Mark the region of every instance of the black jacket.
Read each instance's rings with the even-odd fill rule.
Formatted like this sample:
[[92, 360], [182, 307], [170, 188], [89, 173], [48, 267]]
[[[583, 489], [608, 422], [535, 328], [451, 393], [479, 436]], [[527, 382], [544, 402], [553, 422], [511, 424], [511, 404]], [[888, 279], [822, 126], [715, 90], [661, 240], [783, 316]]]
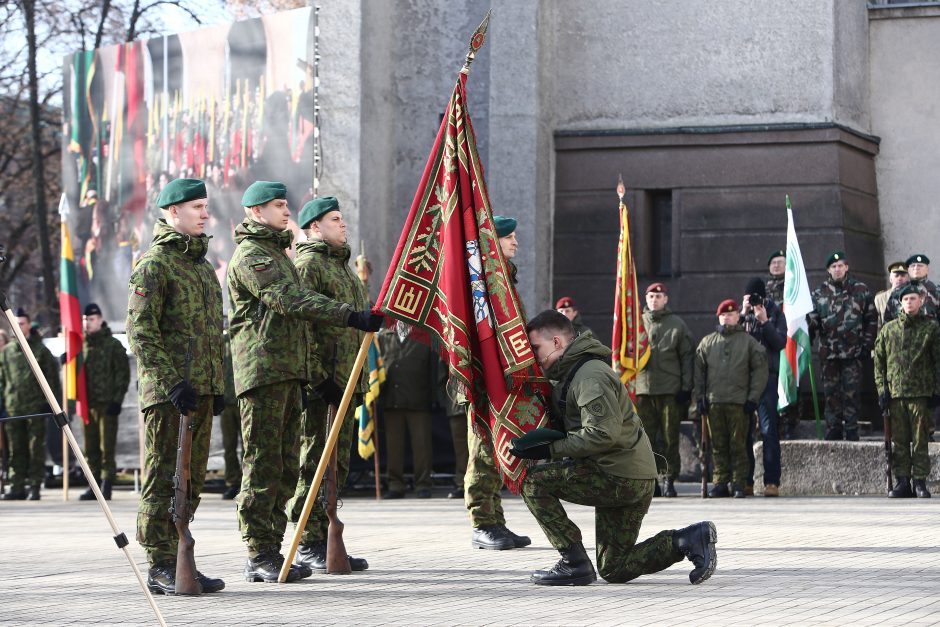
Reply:
[[766, 349], [769, 373], [770, 377], [776, 378], [779, 370], [779, 353], [786, 347], [787, 333], [787, 324], [785, 316], [781, 308], [772, 300], [768, 298], [764, 301], [768, 318], [768, 322], [762, 324], [757, 321], [753, 314], [749, 314], [742, 317], [742, 322], [746, 331]]

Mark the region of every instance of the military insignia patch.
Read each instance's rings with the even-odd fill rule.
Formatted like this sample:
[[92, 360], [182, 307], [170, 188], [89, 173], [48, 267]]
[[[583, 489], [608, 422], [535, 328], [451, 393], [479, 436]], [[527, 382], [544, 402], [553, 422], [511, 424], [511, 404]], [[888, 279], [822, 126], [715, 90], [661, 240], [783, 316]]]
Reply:
[[135, 286], [134, 290], [134, 294], [140, 297], [145, 297], [148, 295], [148, 291], [146, 288], [139, 286]]
[[602, 416], [604, 412], [604, 405], [600, 399], [595, 399], [588, 404], [586, 408], [589, 413], [596, 416]]
[[261, 259], [251, 263], [251, 268], [256, 272], [262, 272], [267, 270], [271, 265], [272, 261], [269, 259]]

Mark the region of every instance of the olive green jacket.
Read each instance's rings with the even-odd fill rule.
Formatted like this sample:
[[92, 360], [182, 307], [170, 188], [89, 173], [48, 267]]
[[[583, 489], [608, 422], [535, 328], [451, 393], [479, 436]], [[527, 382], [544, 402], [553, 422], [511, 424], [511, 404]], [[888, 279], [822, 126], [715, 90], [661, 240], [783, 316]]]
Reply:
[[646, 365], [636, 376], [636, 394], [641, 395], [674, 395], [682, 391], [691, 391], [693, 384], [694, 351], [691, 334], [683, 320], [668, 309], [668, 308], [653, 312], [646, 309], [643, 314], [643, 320], [651, 350], [649, 359]]
[[707, 335], [700, 343], [696, 351], [696, 358], [693, 395], [694, 399], [706, 398], [709, 403], [724, 403], [742, 405], [748, 401], [757, 403], [767, 384], [769, 375], [765, 349], [739, 325], [733, 325]]
[[95, 333], [87, 334], [84, 339], [83, 354], [88, 402], [92, 406], [105, 406], [112, 403], [122, 403], [130, 382], [130, 374], [129, 361], [123, 344], [113, 336], [107, 323], [103, 323], [101, 329]]
[[874, 353], [874, 369], [875, 381], [879, 396], [889, 392], [892, 398], [904, 398], [927, 397], [940, 394], [940, 326], [933, 320], [920, 313], [916, 316], [909, 316], [902, 311], [897, 318], [884, 324], [876, 339]]
[[427, 342], [414, 339], [408, 335], [402, 343], [395, 328], [386, 328], [378, 334], [386, 375], [379, 399], [385, 409], [411, 410], [429, 412], [438, 404], [438, 392], [444, 385], [445, 370], [439, 366], [440, 359], [435, 349]]
[[[14, 337], [0, 352], [0, 396], [10, 416], [42, 413], [47, 403], [46, 399], [39, 384], [35, 379], [26, 357]], [[27, 342], [40, 368], [57, 399], [61, 398], [59, 370], [59, 363], [42, 341], [41, 337], [32, 333], [27, 338]]]
[[190, 382], [199, 395], [223, 395], [222, 302], [221, 287], [211, 264], [205, 259], [209, 240], [208, 236], [191, 237], [178, 232], [161, 219], [157, 221], [151, 246], [139, 260], [129, 280], [129, 298], [126, 331], [131, 351], [137, 360], [139, 402], [142, 411], [156, 404], [167, 402], [169, 390], [184, 378], [186, 356], [190, 338], [194, 338]]
[[563, 416], [567, 437], [550, 444], [552, 459], [569, 457], [577, 459], [586, 458], [595, 461], [604, 472], [618, 477], [634, 479], [650, 479], [656, 477], [656, 468], [651, 445], [631, 402], [626, 388], [611, 368], [611, 351], [594, 338], [592, 334], [575, 337], [558, 360], [547, 369], [546, 374], [553, 384], [552, 402], [559, 407], [561, 389], [570, 369], [583, 357], [594, 354], [604, 360], [590, 359], [578, 369], [568, 388]]

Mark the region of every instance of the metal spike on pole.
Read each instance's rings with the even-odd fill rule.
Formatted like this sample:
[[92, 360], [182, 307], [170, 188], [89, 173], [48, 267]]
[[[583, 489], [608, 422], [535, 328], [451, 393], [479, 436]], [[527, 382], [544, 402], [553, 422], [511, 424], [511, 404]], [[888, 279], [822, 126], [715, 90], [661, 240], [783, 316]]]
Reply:
[[469, 74], [470, 67], [475, 58], [476, 54], [483, 45], [485, 40], [485, 36], [492, 13], [492, 9], [487, 11], [483, 20], [472, 36], [469, 45], [469, 49], [466, 57], [465, 64], [461, 71], [462, 73]]

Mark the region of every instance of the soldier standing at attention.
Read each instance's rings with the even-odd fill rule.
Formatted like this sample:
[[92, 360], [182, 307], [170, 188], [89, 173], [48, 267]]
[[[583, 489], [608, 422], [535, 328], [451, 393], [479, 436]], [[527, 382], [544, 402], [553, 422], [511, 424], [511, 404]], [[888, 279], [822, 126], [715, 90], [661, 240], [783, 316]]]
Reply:
[[595, 570], [584, 548], [580, 529], [566, 516], [561, 500], [595, 508], [596, 554], [600, 576], [610, 583], [622, 583], [660, 571], [687, 558], [696, 566], [689, 574], [691, 584], [701, 583], [713, 574], [717, 561], [715, 547], [717, 533], [713, 522], [700, 522], [681, 530], [664, 530], [637, 545], [636, 540], [653, 495], [656, 471], [651, 445], [632, 406], [626, 389], [611, 368], [611, 351], [590, 335], [575, 336], [569, 319], [556, 311], [545, 311], [531, 320], [526, 328], [536, 358], [550, 380], [564, 383], [553, 386], [552, 402], [560, 411], [566, 433], [540, 428], [512, 441], [511, 453], [525, 459], [553, 461], [529, 467], [522, 485], [523, 499], [561, 558], [551, 569], [534, 571], [529, 581], [538, 585], [587, 585], [596, 580]]
[[[755, 412], [768, 380], [768, 367], [764, 348], [739, 325], [740, 314], [736, 301], [729, 299], [720, 304], [717, 311], [719, 325], [716, 331], [703, 338], [696, 351], [696, 365], [694, 377], [694, 393], [700, 413], [707, 416], [707, 426], [711, 439], [714, 464], [714, 484], [708, 496], [744, 498], [749, 462], [746, 452], [746, 442], [750, 416]], [[730, 480], [733, 484], [732, 491], [727, 488]]]
[[590, 330], [584, 323], [576, 303], [572, 297], [566, 297], [559, 298], [555, 305], [555, 310], [564, 315], [571, 321], [576, 334], [579, 335]]
[[[310, 323], [314, 322], [377, 331], [383, 318], [368, 311], [353, 311], [349, 304], [337, 302], [302, 286], [299, 274], [287, 254], [294, 235], [288, 228], [291, 214], [285, 184], [258, 180], [247, 188], [241, 200], [247, 217], [235, 230], [236, 250], [229, 264], [227, 276], [231, 307], [230, 331], [236, 391], [242, 423], [243, 449], [243, 476], [241, 490], [236, 500], [240, 531], [250, 553], [243, 573], [248, 581], [277, 581], [283, 560], [280, 550], [288, 518], [285, 508], [296, 489], [299, 476], [302, 389], [312, 378]], [[287, 580], [292, 583], [313, 573], [309, 567], [292, 565]]]
[[[906, 264], [910, 283], [919, 289], [924, 300], [922, 306], [922, 314], [931, 319], [937, 320], [940, 315], [940, 289], [928, 278], [930, 260], [925, 254], [914, 254], [907, 259]], [[884, 323], [897, 318], [901, 310], [899, 292], [896, 287], [889, 296], [884, 315]]]
[[[307, 323], [310, 346], [315, 352], [310, 361], [312, 387], [308, 387], [308, 403], [301, 420], [300, 476], [290, 505], [291, 521], [298, 521], [323, 450], [327, 433], [327, 412], [329, 404], [338, 408], [364, 335], [362, 331], [349, 327]], [[366, 286], [349, 266], [351, 251], [347, 241], [347, 230], [336, 197], [318, 197], [306, 203], [300, 213], [299, 225], [306, 233], [309, 241], [298, 243], [294, 263], [302, 286], [340, 303], [348, 304], [354, 311], [365, 310], [369, 305]], [[326, 571], [326, 544], [329, 521], [322, 500], [316, 499], [302, 536], [295, 563], [317, 571]], [[340, 491], [348, 478], [351, 448], [356, 428], [354, 414], [368, 387], [364, 368], [356, 382], [354, 397], [345, 416], [333, 418], [343, 423], [337, 443], [337, 486]], [[355, 572], [369, 568], [366, 559], [349, 556], [350, 566]]]
[[769, 277], [766, 281], [765, 287], [767, 296], [779, 305], [784, 303], [784, 283], [786, 264], [786, 252], [783, 250], [777, 250], [770, 254], [768, 261], [768, 267]]
[[[147, 469], [138, 508], [137, 539], [147, 554], [149, 563], [148, 586], [153, 592], [174, 593], [178, 535], [169, 512], [176, 464], [180, 413], [188, 412], [193, 424], [190, 489], [195, 513], [205, 478], [210, 442], [212, 415], [221, 411], [224, 390], [222, 376], [222, 290], [211, 265], [205, 258], [210, 240], [204, 231], [209, 218], [206, 185], [198, 179], [177, 179], [166, 184], [156, 201], [164, 216], [155, 223], [151, 246], [141, 257], [130, 278], [126, 329], [130, 348], [137, 360], [139, 404], [145, 420], [145, 461]], [[224, 588], [224, 581], [197, 574], [204, 593], [218, 592]], [[185, 380], [187, 352], [192, 337], [193, 347], [189, 381]]]
[[[940, 406], [940, 327], [922, 313], [923, 298], [919, 289], [911, 284], [898, 290], [902, 310], [897, 319], [887, 322], [877, 336], [874, 353], [875, 365], [875, 379], [882, 411], [888, 411], [892, 434], [892, 471], [897, 482], [887, 496], [894, 498], [912, 497], [927, 498], [931, 496], [926, 485], [926, 479], [930, 472], [930, 461], [928, 455], [928, 425], [931, 409]], [[910, 482], [913, 476], [913, 492]]]
[[653, 444], [658, 474], [666, 476], [664, 496], [673, 498], [677, 495], [674, 484], [679, 475], [680, 467], [679, 442], [679, 429], [683, 411], [690, 401], [693, 382], [694, 349], [691, 335], [684, 321], [668, 308], [668, 291], [662, 283], [653, 283], [646, 290], [646, 308], [642, 316], [651, 351], [648, 363], [636, 376], [637, 411], [645, 429]]
[[819, 339], [819, 357], [822, 362], [822, 378], [826, 401], [825, 416], [827, 425], [826, 440], [842, 440], [855, 441], [859, 440], [858, 419], [860, 401], [863, 357], [871, 353], [877, 329], [877, 317], [872, 296], [866, 285], [848, 276], [849, 266], [843, 252], [837, 251], [829, 256], [826, 263], [829, 279], [813, 291], [814, 310], [808, 316], [810, 331]]
[[908, 284], [910, 280], [906, 264], [900, 260], [889, 264], [888, 269], [888, 279], [889, 285], [888, 289], [878, 292], [874, 297], [874, 303], [878, 318], [878, 326], [879, 330], [885, 323], [884, 317], [890, 295], [896, 289]]
[[[88, 463], [105, 499], [110, 501], [112, 494], [112, 484], [116, 474], [115, 454], [119, 416], [130, 379], [129, 361], [123, 344], [113, 336], [97, 304], [91, 303], [85, 307], [83, 319], [84, 340], [83, 353], [89, 409], [88, 423], [84, 425], [85, 455]], [[80, 500], [96, 500], [90, 487], [80, 496]]]

